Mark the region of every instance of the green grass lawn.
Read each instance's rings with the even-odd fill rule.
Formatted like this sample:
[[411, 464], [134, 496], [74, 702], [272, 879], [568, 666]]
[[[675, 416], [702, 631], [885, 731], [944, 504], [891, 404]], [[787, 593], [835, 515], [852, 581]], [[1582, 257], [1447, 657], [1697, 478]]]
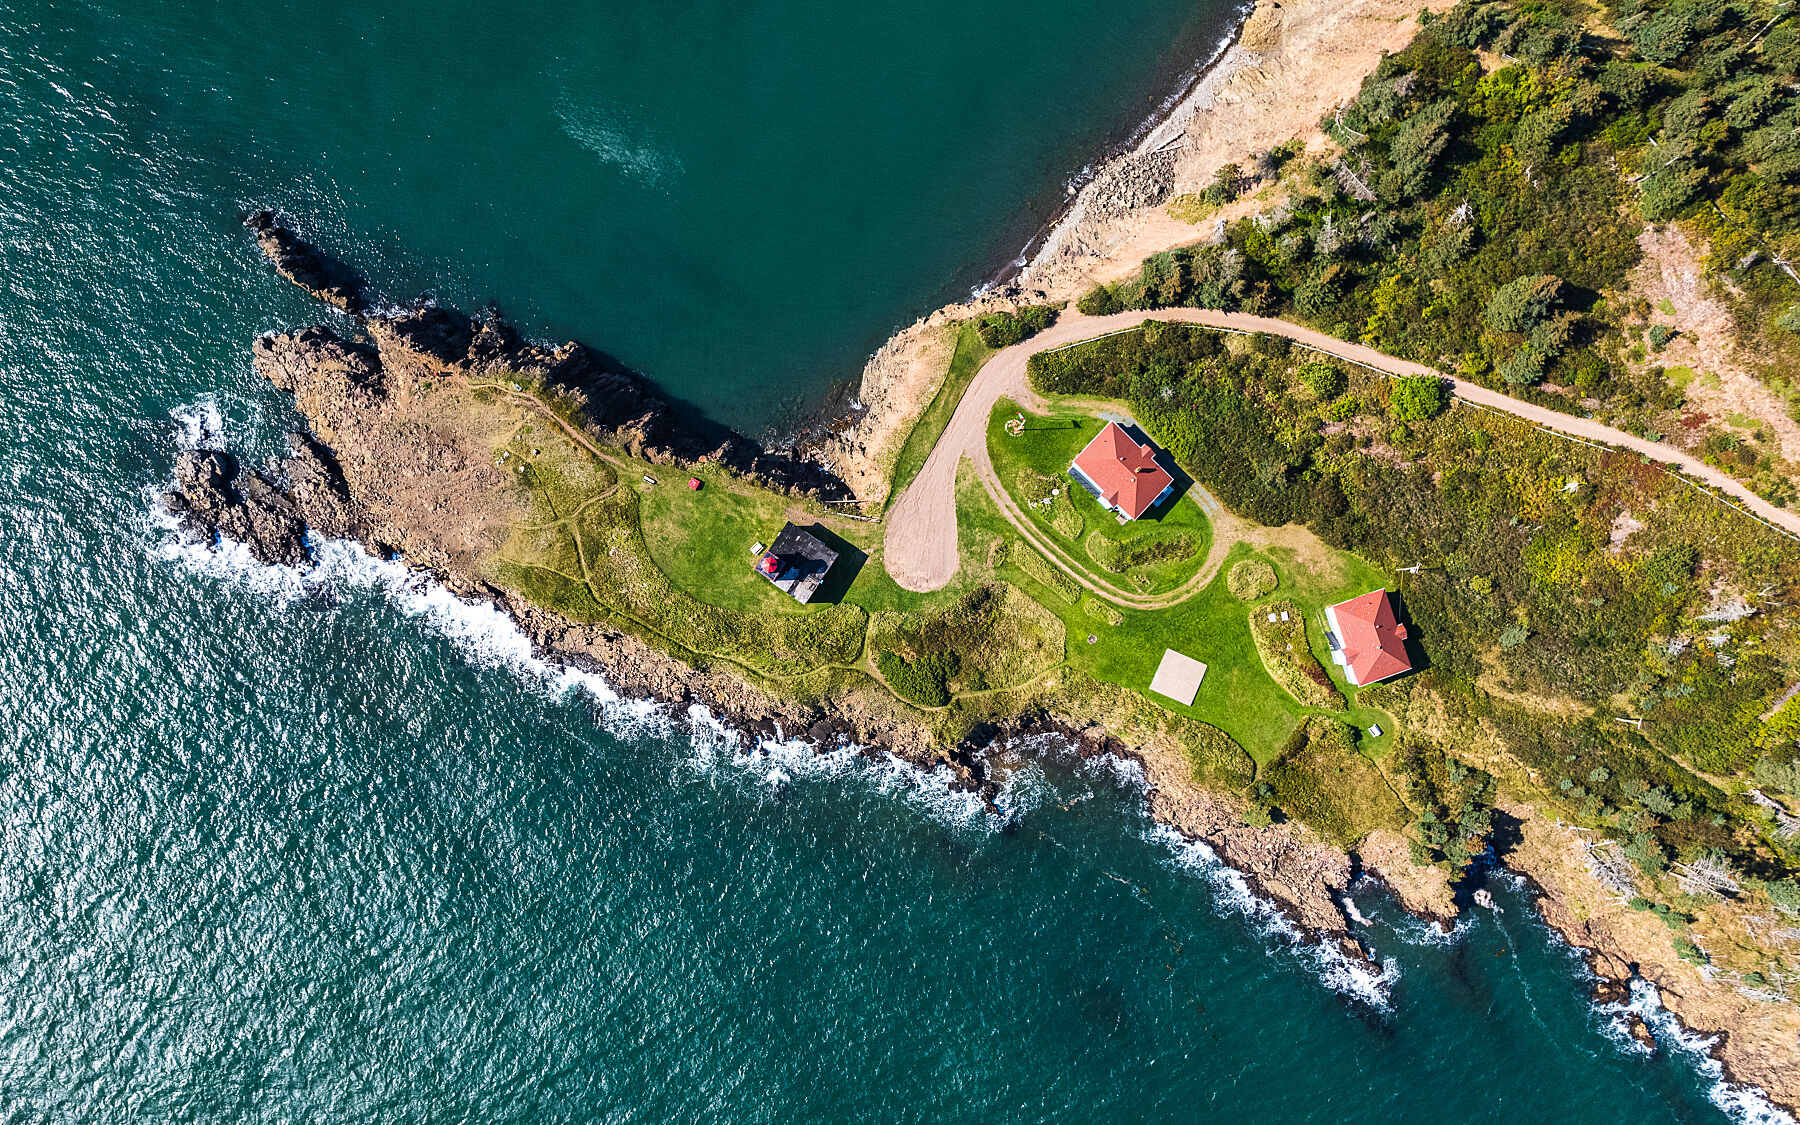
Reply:
[[[1015, 437], [1005, 432], [1005, 423], [1020, 411], [1014, 403], [1002, 399], [988, 422], [988, 445], [997, 473], [1017, 506], [1065, 555], [1104, 584], [1150, 594], [1173, 590], [1192, 577], [1204, 561], [1211, 544], [1212, 526], [1194, 499], [1182, 494], [1165, 501], [1141, 519], [1122, 523], [1068, 475], [1071, 460], [1107, 425], [1087, 410], [1069, 405], [1057, 405], [1048, 415], [1026, 414], [1024, 434]], [[1178, 557], [1128, 564], [1132, 552], [1154, 551], [1154, 545], [1184, 541]]]
[[[695, 598], [726, 608], [750, 612], [787, 614], [808, 612], [812, 607], [802, 606], [753, 571], [752, 545], [771, 543], [788, 519], [789, 508], [797, 507], [791, 499], [739, 480], [710, 465], [693, 472], [705, 485], [699, 492], [686, 488], [687, 472], [663, 472], [655, 486], [632, 482], [640, 494], [644, 539], [655, 562], [677, 586]], [[833, 532], [865, 552], [879, 542], [879, 525], [843, 520], [824, 521], [804, 514], [796, 523], [826, 522]]]
[[[1123, 609], [1124, 624], [1110, 627], [1077, 609], [1070, 617], [1070, 661], [1094, 676], [1136, 689], [1162, 707], [1212, 724], [1232, 735], [1260, 764], [1272, 758], [1307, 711], [1267, 675], [1254, 646], [1245, 605], [1230, 595], [1221, 576], [1178, 606], [1160, 610]], [[1209, 669], [1192, 706], [1186, 706], [1146, 690], [1166, 649], [1172, 648], [1207, 664]], [[1089, 634], [1099, 638], [1093, 645], [1085, 642]], [[1240, 547], [1233, 557], [1249, 553]]]
[[995, 353], [983, 343], [972, 320], [960, 324], [956, 343], [945, 378], [933, 399], [916, 421], [896, 459], [888, 497], [890, 501], [898, 497], [916, 476], [949, 423], [960, 400], [982, 365]]
[[1375, 724], [1384, 730], [1380, 739], [1364, 736], [1360, 747], [1364, 753], [1379, 758], [1392, 748], [1394, 721], [1384, 712], [1359, 704], [1358, 697], [1363, 690], [1346, 683], [1341, 666], [1331, 662], [1329, 647], [1325, 639], [1324, 607], [1385, 586], [1389, 575], [1358, 557], [1341, 551], [1330, 552], [1329, 567], [1308, 566], [1291, 549], [1271, 548], [1264, 554], [1275, 566], [1282, 585], [1264, 601], [1290, 599], [1307, 615], [1308, 638], [1315, 655], [1348, 702], [1348, 710], [1341, 717], [1360, 732]]
[[[661, 475], [658, 485], [628, 484], [639, 492], [644, 538], [654, 562], [680, 590], [704, 602], [747, 612], [801, 614], [819, 611], [820, 605], [802, 606], [753, 571], [752, 545], [770, 543], [789, 519], [804, 527], [818, 524], [868, 556], [841, 600], [871, 611], [919, 612], [950, 603], [975, 586], [990, 572], [984, 561], [1005, 522], [998, 512], [969, 526], [959, 537], [963, 566], [946, 589], [923, 594], [906, 591], [893, 581], [880, 561], [885, 525], [829, 516], [806, 510], [794, 500], [746, 482], [710, 465], [694, 471], [705, 487], [696, 492], [686, 488], [687, 473]], [[982, 490], [967, 467], [958, 477], [959, 500]]]

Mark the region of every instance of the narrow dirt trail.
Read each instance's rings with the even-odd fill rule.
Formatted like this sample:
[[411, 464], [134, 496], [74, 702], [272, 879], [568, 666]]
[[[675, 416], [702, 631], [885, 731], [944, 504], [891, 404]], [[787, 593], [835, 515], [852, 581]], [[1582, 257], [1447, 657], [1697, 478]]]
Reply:
[[[922, 592], [940, 589], [951, 581], [960, 565], [955, 498], [956, 467], [967, 456], [1003, 513], [1031, 543], [1040, 540], [1000, 487], [986, 444], [987, 423], [997, 401], [1006, 397], [1029, 409], [1043, 409], [1044, 401], [1029, 386], [1026, 369], [1030, 355], [1136, 327], [1147, 319], [1283, 336], [1302, 346], [1392, 376], [1427, 375], [1446, 380], [1457, 398], [1479, 407], [1511, 415], [1547, 431], [1640, 454], [1677, 470], [1724, 494], [1732, 506], [1792, 536], [1800, 537], [1800, 514], [1772, 506], [1729, 475], [1680, 450], [1586, 419], [1565, 415], [1360, 345], [1343, 342], [1310, 328], [1277, 319], [1199, 309], [1179, 308], [1088, 317], [1071, 311], [1045, 332], [995, 354], [978, 372], [917, 477], [888, 512], [883, 555], [891, 576], [905, 589]], [[1100, 588], [1063, 562], [1054, 551], [1045, 551], [1051, 561], [1091, 591], [1126, 605], [1172, 604], [1191, 591], [1194, 584], [1155, 599], [1143, 599]], [[1215, 517], [1214, 552], [1222, 559], [1229, 527]], [[1217, 572], [1211, 557], [1202, 574]]]

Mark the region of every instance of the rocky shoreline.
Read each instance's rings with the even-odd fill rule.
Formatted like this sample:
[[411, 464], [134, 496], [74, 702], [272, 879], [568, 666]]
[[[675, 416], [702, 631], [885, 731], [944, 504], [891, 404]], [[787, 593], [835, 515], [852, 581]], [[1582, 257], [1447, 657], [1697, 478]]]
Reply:
[[[851, 745], [874, 758], [889, 753], [921, 769], [947, 768], [957, 787], [977, 794], [995, 812], [994, 751], [1029, 736], [1056, 735], [1082, 756], [1108, 755], [1140, 765], [1153, 818], [1210, 847], [1315, 940], [1339, 942], [1348, 956], [1367, 957], [1352, 938], [1341, 902], [1359, 864], [1295, 824], [1249, 827], [1238, 799], [1196, 790], [1176, 748], [1128, 747], [1112, 734], [1037, 709], [979, 729], [957, 744], [944, 746], [929, 727], [848, 700], [824, 708], [787, 701], [747, 682], [730, 669], [697, 667], [620, 628], [566, 621], [480, 578], [472, 560], [504, 514], [482, 510], [478, 478], [498, 470], [430, 427], [417, 403], [433, 380], [480, 379], [502, 371], [536, 375], [581, 406], [586, 431], [597, 441], [661, 465], [721, 463], [793, 496], [829, 498], [843, 484], [817, 466], [761, 450], [746, 439], [706, 449], [682, 433], [659, 398], [627, 374], [600, 370], [591, 353], [576, 343], [550, 350], [520, 341], [498, 318], [467, 319], [430, 305], [391, 314], [357, 316], [358, 338], [321, 326], [261, 337], [253, 343], [253, 366], [274, 386], [291, 394], [313, 432], [289, 434], [289, 457], [251, 466], [222, 451], [181, 452], [164, 505], [192, 540], [239, 540], [263, 563], [305, 566], [308, 532], [357, 542], [379, 557], [400, 558], [460, 597], [488, 601], [509, 615], [545, 660], [599, 675], [623, 698], [656, 700], [677, 713], [694, 703], [750, 737], [803, 737], [820, 752]], [[361, 292], [318, 251], [259, 212], [249, 223], [278, 272], [337, 307], [340, 294]], [[307, 282], [322, 279], [334, 288], [315, 292]]]
[[[921, 769], [947, 768], [956, 786], [995, 801], [994, 750], [1031, 735], [1057, 734], [1086, 756], [1105, 754], [1139, 763], [1151, 817], [1209, 848], [1314, 941], [1335, 942], [1347, 956], [1368, 958], [1352, 936], [1342, 897], [1362, 870], [1378, 875], [1410, 913], [1446, 923], [1457, 909], [1448, 883], [1423, 879], [1390, 844], [1365, 843], [1361, 857], [1330, 847], [1297, 825], [1248, 826], [1239, 799], [1196, 790], [1179, 755], [1154, 746], [1127, 747], [1111, 735], [1043, 713], [1023, 714], [947, 748], [926, 728], [868, 708], [820, 708], [783, 701], [726, 670], [693, 666], [634, 635], [605, 625], [576, 624], [549, 614], [480, 578], [468, 564], [493, 515], [476, 512], [463, 481], [490, 470], [418, 424], [377, 440], [373, 420], [388, 424], [417, 388], [436, 380], [516, 372], [532, 375], [579, 403], [587, 432], [606, 444], [658, 464], [720, 463], [796, 497], [836, 498], [850, 493], [842, 477], [790, 454], [772, 453], [735, 434], [716, 442], [684, 430], [668, 406], [640, 381], [575, 343], [549, 349], [522, 341], [497, 317], [469, 318], [429, 305], [372, 316], [342, 269], [262, 212], [249, 222], [278, 272], [353, 317], [354, 336], [323, 327], [261, 337], [253, 346], [255, 369], [294, 398], [314, 432], [289, 436], [290, 457], [251, 467], [220, 451], [184, 451], [166, 505], [191, 537], [239, 539], [264, 563], [304, 565], [308, 532], [357, 541], [380, 557], [400, 556], [461, 597], [488, 600], [509, 614], [547, 660], [601, 675], [623, 698], [657, 700], [675, 710], [698, 703], [719, 720], [752, 736], [803, 737], [820, 752], [851, 745], [874, 758], [889, 752]], [[1503, 859], [1532, 882], [1545, 922], [1586, 954], [1601, 984], [1596, 1002], [1618, 1002], [1625, 983], [1653, 982], [1683, 1026], [1719, 1037], [1712, 1050], [1732, 1081], [1755, 1085], [1784, 1105], [1800, 1104], [1799, 1014], [1791, 1004], [1747, 1004], [1727, 987], [1666, 956], [1666, 949], [1614, 925], [1596, 924], [1606, 905], [1571, 859], [1570, 847], [1528, 809], [1519, 809], [1527, 842]]]

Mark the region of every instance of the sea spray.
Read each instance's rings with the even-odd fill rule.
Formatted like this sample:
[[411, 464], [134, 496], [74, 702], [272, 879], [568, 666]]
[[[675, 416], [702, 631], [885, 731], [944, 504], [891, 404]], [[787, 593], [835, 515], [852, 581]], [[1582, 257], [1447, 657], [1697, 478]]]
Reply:
[[1392, 987], [1401, 974], [1397, 960], [1383, 957], [1377, 969], [1368, 961], [1349, 956], [1331, 942], [1313, 942], [1268, 899], [1255, 893], [1244, 875], [1222, 862], [1210, 845], [1187, 838], [1166, 825], [1155, 825], [1144, 835], [1148, 841], [1165, 847], [1175, 868], [1198, 875], [1214, 887], [1218, 909], [1247, 917], [1266, 938], [1276, 939], [1297, 956], [1327, 988], [1384, 1014], [1392, 1010]]
[[1658, 1043], [1682, 1053], [1711, 1084], [1707, 1091], [1708, 1100], [1739, 1125], [1796, 1125], [1796, 1118], [1771, 1102], [1755, 1087], [1730, 1081], [1713, 1053], [1719, 1039], [1685, 1029], [1676, 1016], [1662, 1004], [1660, 993], [1656, 986], [1640, 978], [1631, 981], [1628, 1001], [1595, 1006], [1597, 1011], [1608, 1018], [1609, 1035], [1624, 1049], [1640, 1052], [1647, 1050], [1625, 1031], [1626, 1021], [1634, 1015], [1648, 1027]]

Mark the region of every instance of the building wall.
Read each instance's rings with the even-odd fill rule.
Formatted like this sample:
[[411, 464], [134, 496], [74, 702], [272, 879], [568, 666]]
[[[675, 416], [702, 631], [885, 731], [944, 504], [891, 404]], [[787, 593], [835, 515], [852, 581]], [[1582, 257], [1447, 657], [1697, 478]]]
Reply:
[[1357, 680], [1355, 671], [1350, 665], [1347, 651], [1344, 647], [1344, 633], [1339, 625], [1335, 611], [1335, 606], [1328, 606], [1325, 610], [1325, 616], [1328, 628], [1338, 642], [1338, 647], [1331, 649], [1332, 660], [1342, 667], [1346, 681], [1353, 686], [1362, 686]]
[[1070, 474], [1088, 490], [1106, 510], [1118, 510], [1115, 505], [1109, 504], [1104, 498], [1098, 486], [1077, 466], [1071, 463]]

